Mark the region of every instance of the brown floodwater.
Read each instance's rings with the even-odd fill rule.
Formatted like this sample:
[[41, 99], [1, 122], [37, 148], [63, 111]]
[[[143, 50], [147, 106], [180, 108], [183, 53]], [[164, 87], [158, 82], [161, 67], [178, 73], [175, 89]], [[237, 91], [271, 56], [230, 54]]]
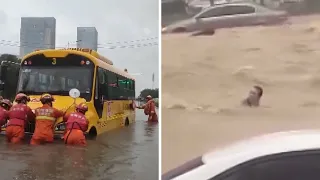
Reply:
[[[217, 147], [225, 145], [237, 140], [246, 138], [260, 134], [286, 130], [310, 128], [319, 128], [320, 106], [320, 15], [292, 17], [289, 24], [268, 27], [260, 26], [217, 30], [215, 35], [194, 37], [187, 34], [167, 35], [162, 35], [162, 150], [162, 173], [167, 171], [191, 159]], [[240, 106], [240, 101], [246, 96], [253, 85], [260, 85], [265, 89], [260, 108], [246, 108]]]
[[64, 180], [68, 179], [89, 180], [152, 180], [158, 178], [158, 136], [159, 132], [158, 128], [158, 124], [150, 124], [145, 122], [146, 118], [141, 110], [137, 110], [136, 122], [128, 127], [117, 129], [104, 134], [100, 136], [95, 140], [88, 140], [88, 147], [73, 147], [65, 146], [62, 141], [58, 141], [52, 144], [37, 146], [30, 146], [26, 144], [22, 145], [10, 145], [6, 144], [4, 136], [0, 136], [0, 163], [1, 167], [0, 179], [7, 180]]

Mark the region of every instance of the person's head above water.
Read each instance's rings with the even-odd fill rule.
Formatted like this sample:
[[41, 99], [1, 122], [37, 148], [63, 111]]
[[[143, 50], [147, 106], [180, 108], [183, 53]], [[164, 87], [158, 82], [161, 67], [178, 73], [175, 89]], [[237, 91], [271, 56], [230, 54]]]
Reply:
[[263, 88], [260, 86], [256, 85], [252, 87], [252, 88], [249, 92], [249, 93], [248, 97], [244, 100], [243, 104], [245, 105], [252, 106], [259, 106], [260, 104], [260, 100], [263, 94]]
[[250, 91], [249, 93], [249, 97], [260, 98], [261, 98], [263, 94], [263, 90], [261, 86], [256, 86], [258, 85], [254, 86], [253, 87]]

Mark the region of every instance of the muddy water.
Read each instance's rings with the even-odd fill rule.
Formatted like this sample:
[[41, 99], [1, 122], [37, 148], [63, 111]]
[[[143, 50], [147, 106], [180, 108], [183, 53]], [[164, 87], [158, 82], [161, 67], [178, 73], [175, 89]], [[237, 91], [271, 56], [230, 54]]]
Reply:
[[[290, 20], [291, 25], [264, 27], [250, 27], [218, 30], [214, 36], [200, 37], [191, 37], [187, 35], [164, 35], [162, 41], [162, 173], [196, 156], [222, 145], [228, 144], [236, 140], [260, 134], [291, 129], [320, 128], [320, 16], [309, 16], [307, 17], [295, 17]], [[241, 107], [240, 102], [247, 94], [250, 88], [257, 84], [263, 86], [265, 92], [262, 99], [262, 107], [255, 109]]]
[[84, 148], [80, 147], [67, 147], [61, 142], [57, 142], [53, 144], [35, 147], [31, 147], [27, 145], [15, 146], [8, 146], [3, 136], [0, 137], [0, 179], [7, 180], [17, 179], [18, 180], [63, 180], [68, 179], [91, 180], [150, 180], [158, 178], [158, 125], [144, 122], [145, 117], [140, 109], [137, 113], [137, 122], [128, 127], [112, 131], [101, 136], [96, 140], [92, 140], [88, 141], [88, 146]]

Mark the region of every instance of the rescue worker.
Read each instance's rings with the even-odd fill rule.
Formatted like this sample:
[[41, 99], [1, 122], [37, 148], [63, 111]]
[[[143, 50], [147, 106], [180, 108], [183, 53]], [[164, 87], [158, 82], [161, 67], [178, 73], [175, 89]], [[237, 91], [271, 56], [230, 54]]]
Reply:
[[12, 102], [11, 104], [10, 100], [6, 99], [4, 99], [0, 101], [0, 126], [4, 126], [2, 125], [6, 124], [7, 120], [9, 116], [9, 112], [8, 112], [12, 106]]
[[43, 94], [40, 98], [40, 100], [43, 105], [44, 106], [40, 107], [35, 110], [36, 120], [35, 130], [30, 143], [32, 145], [37, 145], [45, 143], [49, 143], [53, 142], [54, 138], [54, 125], [56, 121], [59, 117], [62, 117], [64, 113], [63, 112], [52, 107], [52, 103], [54, 102], [54, 98], [49, 94]]
[[256, 107], [260, 106], [260, 101], [263, 94], [263, 88], [260, 86], [256, 86], [258, 85], [254, 86], [253, 87], [249, 92], [249, 94], [247, 98], [246, 98], [242, 101], [242, 105], [252, 107]]
[[88, 106], [84, 103], [82, 103], [76, 106], [76, 112], [71, 113], [67, 115], [63, 118], [66, 123], [66, 132], [64, 135], [64, 140], [65, 144], [71, 145], [75, 145], [86, 146], [86, 140], [84, 134], [87, 131], [89, 123], [86, 117], [85, 118], [85, 114], [88, 110]]
[[24, 138], [25, 134], [25, 126], [28, 121], [33, 121], [36, 115], [32, 112], [31, 108], [26, 105], [30, 100], [30, 99], [26, 94], [20, 93], [16, 95], [15, 100], [17, 104], [13, 105], [9, 111], [8, 115], [9, 117], [9, 122], [7, 123], [6, 132], [7, 142], [17, 144], [22, 142]]
[[145, 116], [146, 115], [148, 115], [148, 122], [158, 122], [158, 117], [155, 110], [156, 108], [155, 103], [151, 95], [149, 95], [145, 98], [147, 99], [147, 103], [141, 106], [137, 107], [139, 109], [144, 109]]

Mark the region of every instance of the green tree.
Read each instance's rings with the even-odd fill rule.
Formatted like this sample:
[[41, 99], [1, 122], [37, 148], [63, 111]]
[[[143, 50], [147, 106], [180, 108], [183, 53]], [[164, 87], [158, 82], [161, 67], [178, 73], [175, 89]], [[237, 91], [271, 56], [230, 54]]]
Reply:
[[139, 97], [144, 99], [149, 95], [150, 95], [154, 98], [159, 98], [159, 89], [157, 88], [155, 89], [143, 89], [140, 93]]
[[20, 68], [20, 64], [21, 60], [16, 56], [11, 54], [2, 54], [0, 57], [0, 62], [1, 66], [0, 71], [0, 78], [4, 83], [4, 87], [2, 91], [1, 90], [1, 95], [5, 98], [7, 98], [13, 100], [16, 93], [17, 86], [18, 82], [18, 76]]
[[0, 61], [2, 62], [3, 61], [7, 61], [16, 63], [20, 63], [21, 60], [15, 55], [9, 54], [2, 54], [0, 57]]

